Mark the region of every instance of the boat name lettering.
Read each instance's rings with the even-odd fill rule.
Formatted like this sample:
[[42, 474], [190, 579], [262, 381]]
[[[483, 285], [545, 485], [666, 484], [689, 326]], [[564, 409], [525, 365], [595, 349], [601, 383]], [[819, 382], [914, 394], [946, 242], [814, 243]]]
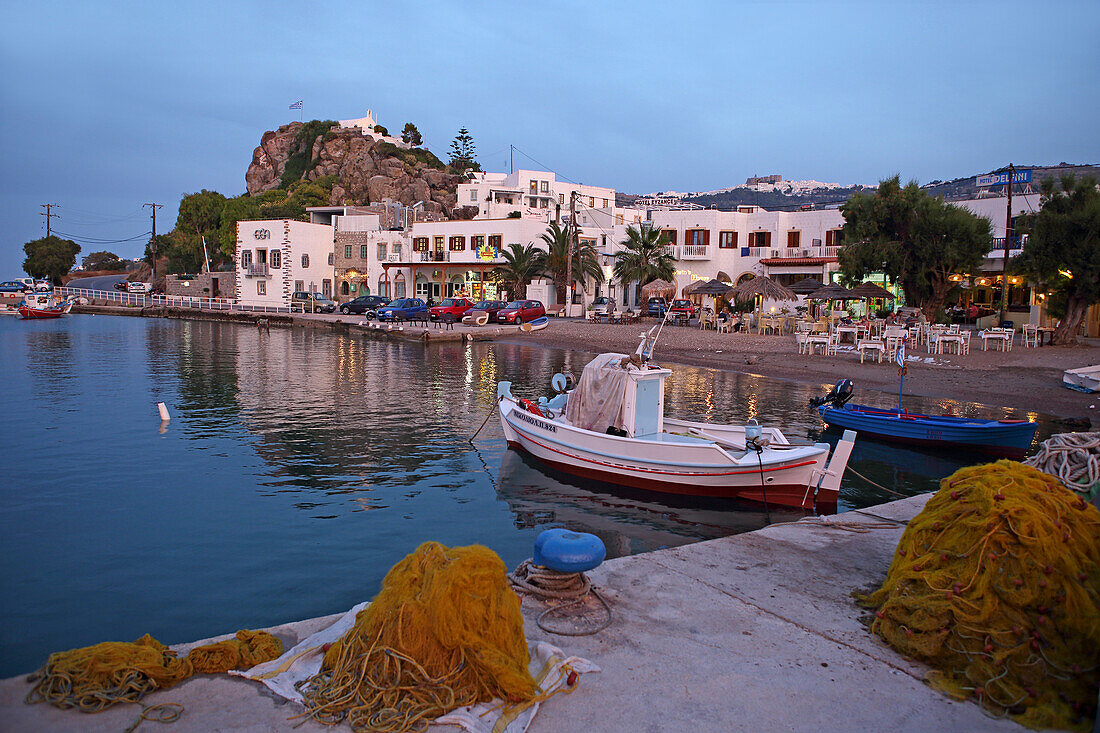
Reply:
[[537, 427], [552, 433], [556, 432], [556, 426], [549, 424], [537, 419], [522, 411], [518, 410], [513, 410], [512, 414], [519, 419]]

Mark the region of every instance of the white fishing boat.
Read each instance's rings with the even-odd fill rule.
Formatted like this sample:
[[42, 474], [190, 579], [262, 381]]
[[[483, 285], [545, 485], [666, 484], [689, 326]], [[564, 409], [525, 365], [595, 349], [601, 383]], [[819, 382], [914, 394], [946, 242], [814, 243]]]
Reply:
[[1100, 392], [1100, 365], [1094, 365], [1075, 369], [1065, 370], [1063, 373], [1063, 383], [1065, 387], [1078, 391], [1089, 393], [1095, 393]]
[[634, 356], [615, 353], [601, 354], [586, 365], [579, 381], [569, 390], [567, 377], [557, 373], [551, 382], [556, 396], [535, 401], [514, 397], [511, 382], [499, 382], [497, 392], [501, 423], [509, 446], [526, 451], [545, 465], [572, 475], [645, 490], [686, 495], [732, 497], [769, 504], [835, 511], [840, 483], [854, 443], [855, 432], [846, 430], [829, 462], [830, 445], [824, 443], [794, 445], [775, 427], [705, 423], [669, 418], [664, 415], [665, 381], [672, 371], [649, 362], [656, 327], [646, 334]]

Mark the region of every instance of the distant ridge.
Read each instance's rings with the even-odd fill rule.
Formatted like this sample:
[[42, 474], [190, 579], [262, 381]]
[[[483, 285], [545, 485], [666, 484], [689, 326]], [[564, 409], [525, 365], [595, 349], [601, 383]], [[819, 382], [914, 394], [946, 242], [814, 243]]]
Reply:
[[[663, 192], [647, 195], [677, 198], [684, 202], [721, 210], [733, 210], [740, 206], [755, 205], [771, 210], [795, 210], [809, 206], [816, 208], [836, 208], [855, 193], [874, 190], [877, 186], [860, 184], [846, 185], [809, 180], [801, 181], [781, 181], [746, 184], [706, 192]], [[923, 185], [923, 189], [934, 195], [950, 200], [976, 198], [980, 192], [975, 179], [982, 173], [947, 181], [935, 180]], [[1036, 191], [1043, 179], [1071, 174], [1079, 176], [1091, 175], [1100, 180], [1100, 165], [1063, 163], [1050, 166], [1037, 166], [1016, 165], [1017, 170], [1029, 169], [1033, 171], [1033, 187]], [[616, 200], [618, 206], [632, 205], [641, 195], [619, 193]], [[990, 189], [995, 192], [1003, 191], [1002, 187]]]

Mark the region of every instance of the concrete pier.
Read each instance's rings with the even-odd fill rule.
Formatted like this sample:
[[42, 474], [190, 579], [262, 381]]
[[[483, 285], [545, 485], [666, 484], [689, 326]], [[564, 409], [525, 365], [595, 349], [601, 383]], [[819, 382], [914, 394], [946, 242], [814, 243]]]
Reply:
[[[529, 730], [535, 733], [566, 731], [667, 731], [784, 730], [814, 733], [837, 730], [966, 731], [1024, 730], [1010, 721], [989, 719], [975, 704], [952, 701], [922, 683], [926, 668], [897, 654], [866, 631], [861, 610], [850, 595], [881, 583], [906, 522], [924, 507], [925, 495], [827, 518], [769, 527], [760, 531], [609, 561], [589, 575], [615, 609], [613, 625], [594, 636], [564, 637], [543, 633], [533, 620], [545, 607], [531, 599], [523, 602], [528, 639], [543, 639], [597, 663], [603, 672], [583, 675], [577, 690], [545, 702]], [[291, 730], [301, 709], [270, 694], [262, 685], [237, 678], [203, 675], [147, 697], [145, 703], [178, 702], [186, 709], [180, 721], [165, 727], [143, 722], [140, 729], [170, 732]], [[95, 716], [22, 703], [29, 686], [21, 677], [0, 681], [0, 730], [71, 731], [120, 731], [134, 722], [140, 711], [137, 705], [121, 705]], [[291, 644], [336, 619], [331, 617], [288, 624], [271, 630]], [[324, 731], [332, 728], [306, 722], [298, 731]]]

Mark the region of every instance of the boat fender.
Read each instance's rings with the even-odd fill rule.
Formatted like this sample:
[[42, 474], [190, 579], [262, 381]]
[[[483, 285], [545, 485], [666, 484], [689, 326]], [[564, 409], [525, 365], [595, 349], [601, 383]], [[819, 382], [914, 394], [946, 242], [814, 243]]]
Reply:
[[598, 567], [606, 557], [606, 549], [600, 538], [592, 534], [573, 532], [559, 527], [541, 532], [536, 539], [532, 560], [535, 564], [557, 572], [567, 573], [584, 572]]
[[546, 417], [535, 403], [528, 399], [521, 399], [518, 404], [531, 414], [541, 417]]

